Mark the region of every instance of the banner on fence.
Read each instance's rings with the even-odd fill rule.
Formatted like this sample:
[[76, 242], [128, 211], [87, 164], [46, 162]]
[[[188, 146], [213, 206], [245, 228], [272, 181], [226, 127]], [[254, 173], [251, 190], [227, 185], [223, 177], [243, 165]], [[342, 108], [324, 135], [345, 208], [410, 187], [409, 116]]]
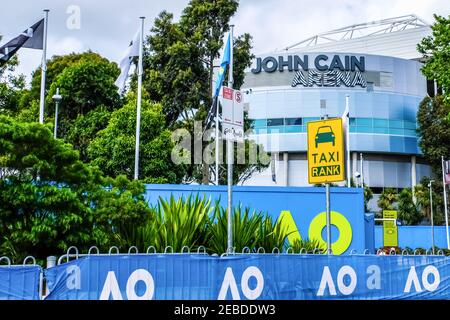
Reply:
[[12, 266], [0, 266], [0, 300], [39, 300], [39, 287], [41, 268], [35, 265], [27, 266]]
[[188, 254], [153, 255], [133, 255], [89, 256], [45, 270], [47, 282], [50, 293], [45, 299], [63, 300], [108, 300], [145, 299], [168, 300], [204, 300], [251, 300], [262, 299], [266, 300], [325, 299], [450, 299], [450, 258], [442, 256], [399, 256], [349, 255], [336, 256], [285, 254], [249, 254], [228, 256], [220, 258], [206, 255]]

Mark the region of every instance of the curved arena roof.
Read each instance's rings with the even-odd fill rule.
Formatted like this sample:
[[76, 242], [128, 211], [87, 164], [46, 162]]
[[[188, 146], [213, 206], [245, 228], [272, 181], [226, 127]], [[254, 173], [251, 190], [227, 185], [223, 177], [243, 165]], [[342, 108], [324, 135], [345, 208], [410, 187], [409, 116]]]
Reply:
[[287, 52], [301, 51], [302, 52], [349, 52], [389, 56], [407, 59], [420, 59], [421, 55], [417, 50], [417, 44], [425, 37], [431, 35], [432, 31], [429, 24], [415, 15], [403, 16], [365, 23], [357, 24], [318, 34], [291, 45], [280, 51]]

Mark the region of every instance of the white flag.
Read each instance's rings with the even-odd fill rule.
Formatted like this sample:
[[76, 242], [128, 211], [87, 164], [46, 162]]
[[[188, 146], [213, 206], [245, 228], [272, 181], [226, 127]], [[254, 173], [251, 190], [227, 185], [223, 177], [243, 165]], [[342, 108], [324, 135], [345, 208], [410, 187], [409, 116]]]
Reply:
[[139, 56], [139, 48], [140, 30], [135, 35], [132, 41], [127, 49], [123, 58], [120, 63], [121, 74], [120, 74], [115, 83], [115, 84], [119, 89], [119, 95], [123, 92], [130, 68], [133, 57]]
[[343, 124], [344, 129], [346, 130], [348, 125], [349, 125], [349, 108], [347, 104], [343, 114], [341, 118], [342, 118]]

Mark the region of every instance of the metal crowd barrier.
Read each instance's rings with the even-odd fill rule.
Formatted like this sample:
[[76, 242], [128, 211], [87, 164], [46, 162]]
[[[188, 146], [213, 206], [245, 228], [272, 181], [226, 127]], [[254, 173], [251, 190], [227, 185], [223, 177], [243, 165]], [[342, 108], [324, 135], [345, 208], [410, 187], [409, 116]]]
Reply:
[[[12, 264], [11, 260], [10, 258], [6, 256], [2, 256], [1, 258], [0, 256], [0, 267], [9, 267], [24, 266], [29, 265], [34, 266], [38, 266], [36, 262], [36, 260], [33, 256], [29, 256], [25, 257], [22, 264]], [[39, 299], [42, 300], [43, 298], [43, 288], [44, 276], [42, 268], [41, 271], [39, 275], [39, 284], [38, 288], [39, 292]], [[7, 264], [8, 265], [2, 265], [1, 262], [6, 260]], [[32, 264], [27, 263], [31, 260]]]
[[[94, 256], [107, 256], [121, 254], [120, 249], [116, 246], [111, 246], [107, 253], [101, 253], [97, 246], [91, 246], [85, 254], [79, 252], [79, 250], [76, 246], [72, 246], [67, 249], [65, 254], [61, 255], [57, 260], [55, 256], [47, 257], [47, 264], [46, 268], [50, 268], [56, 265], [60, 265], [68, 262], [72, 259], [78, 259], [82, 257]], [[240, 252], [236, 252], [235, 248], [224, 253], [220, 257], [236, 255], [257, 254], [274, 254], [278, 255], [287, 254], [310, 255], [326, 254], [326, 250], [322, 248], [302, 248], [296, 252], [293, 247], [289, 247], [282, 249], [275, 247], [270, 252], [266, 252], [262, 247], [256, 248], [244, 247]], [[202, 245], [192, 252], [190, 246], [183, 246], [179, 252], [175, 252], [174, 248], [170, 246], [165, 247], [163, 251], [158, 253], [155, 246], [148, 246], [145, 253], [139, 253], [137, 246], [131, 246], [124, 254], [130, 255], [143, 254], [147, 255], [166, 254], [199, 254], [208, 255], [207, 249]], [[444, 251], [440, 249], [434, 252], [430, 248], [424, 252], [418, 249], [412, 250], [403, 249], [398, 255], [407, 256], [415, 256], [419, 255], [426, 256], [444, 256]], [[361, 254], [365, 255], [382, 256], [397, 255], [395, 248], [391, 248], [387, 253], [386, 250], [379, 249], [375, 252], [365, 248], [360, 254], [355, 248], [351, 250], [347, 255], [354, 255]], [[5, 255], [0, 258], [0, 267], [7, 267], [31, 265], [36, 265], [36, 259], [32, 256], [27, 256], [23, 261], [22, 265], [16, 265], [12, 264], [11, 259]], [[44, 299], [47, 291], [44, 285], [44, 274], [42, 269], [40, 273], [39, 282], [39, 299]], [[218, 256], [216, 253], [211, 256]]]

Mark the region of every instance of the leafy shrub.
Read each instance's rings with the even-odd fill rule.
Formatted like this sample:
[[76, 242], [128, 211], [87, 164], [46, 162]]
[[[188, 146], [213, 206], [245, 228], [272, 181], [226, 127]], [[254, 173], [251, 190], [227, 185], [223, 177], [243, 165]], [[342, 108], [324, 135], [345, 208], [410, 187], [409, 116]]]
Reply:
[[[241, 204], [234, 208], [234, 213], [232, 221], [233, 231], [233, 244], [235, 252], [241, 252], [246, 247], [253, 249], [260, 243], [258, 236], [263, 220], [263, 214], [254, 212], [250, 213], [250, 208], [242, 208]], [[213, 216], [208, 223], [208, 241], [206, 246], [209, 251], [220, 254], [227, 252], [227, 240], [228, 220], [227, 216], [228, 212], [227, 208], [220, 207], [218, 203], [216, 203]]]

